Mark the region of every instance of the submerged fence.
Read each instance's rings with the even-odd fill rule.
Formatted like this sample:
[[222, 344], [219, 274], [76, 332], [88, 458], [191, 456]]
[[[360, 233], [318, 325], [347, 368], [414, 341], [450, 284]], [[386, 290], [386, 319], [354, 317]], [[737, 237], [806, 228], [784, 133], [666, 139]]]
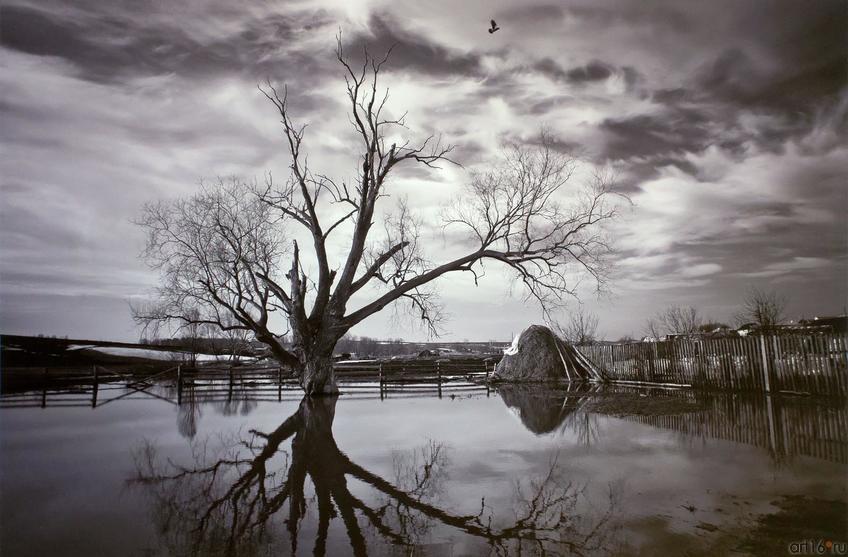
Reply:
[[848, 335], [793, 335], [789, 336], [763, 336], [710, 339], [679, 339], [663, 342], [648, 342], [608, 345], [579, 346], [578, 350], [602, 370], [609, 380], [621, 382], [674, 384], [707, 389], [805, 393], [823, 395], [848, 396]]
[[[302, 395], [298, 380], [290, 371], [278, 366], [203, 366], [194, 368], [180, 365], [154, 371], [110, 368], [96, 365], [88, 367], [14, 368], [3, 370], [0, 407], [55, 406], [88, 406], [95, 408], [116, 400], [132, 397], [153, 397], [178, 405], [199, 400], [210, 402], [281, 400], [289, 394]], [[501, 357], [468, 358], [338, 362], [335, 366], [336, 378], [341, 392], [376, 392], [381, 399], [390, 393], [436, 392], [441, 398], [443, 391], [451, 394], [464, 391], [488, 390], [485, 381]]]

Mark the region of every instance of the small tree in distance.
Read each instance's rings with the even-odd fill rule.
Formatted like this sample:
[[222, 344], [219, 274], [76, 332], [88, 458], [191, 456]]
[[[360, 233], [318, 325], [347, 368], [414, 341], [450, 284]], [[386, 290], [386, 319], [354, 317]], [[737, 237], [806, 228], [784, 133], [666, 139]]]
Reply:
[[772, 332], [785, 321], [785, 315], [786, 299], [774, 292], [762, 290], [756, 287], [751, 287], [746, 295], [743, 306], [736, 318], [739, 325], [750, 323], [756, 324], [761, 332]]
[[647, 320], [645, 327], [646, 334], [652, 338], [657, 339], [669, 334], [685, 336], [690, 336], [699, 332], [704, 321], [698, 310], [691, 306], [670, 306]]
[[562, 337], [570, 343], [577, 345], [586, 345], [593, 344], [597, 339], [597, 332], [599, 320], [596, 314], [589, 311], [581, 305], [578, 310], [570, 313], [568, 322], [564, 325], [556, 324], [555, 328]]
[[[372, 58], [366, 50], [362, 65], [355, 68], [344, 53], [339, 38], [336, 55], [344, 71], [350, 120], [358, 137], [358, 167], [353, 182], [339, 182], [312, 169], [307, 162], [304, 127], [293, 122], [287, 91], [268, 86], [261, 89], [278, 113], [290, 159], [290, 177], [282, 185], [268, 178], [265, 184], [252, 186], [235, 179], [207, 186], [192, 197], [147, 205], [138, 222], [147, 232], [146, 257], [162, 274], [157, 300], [135, 308], [134, 315], [140, 324], [172, 322], [182, 325], [201, 324], [248, 331], [270, 348], [276, 359], [299, 372], [301, 386], [308, 395], [338, 393], [331, 358], [336, 342], [354, 326], [390, 305], [402, 302], [435, 334], [442, 316], [432, 281], [451, 273], [470, 273], [477, 282], [483, 262], [499, 263], [512, 270], [531, 298], [537, 300], [546, 311], [575, 293], [574, 271], [590, 275], [600, 289], [607, 277], [606, 255], [611, 252], [602, 225], [617, 214], [609, 181], [602, 176], [574, 191], [568, 204], [561, 197], [573, 174], [577, 161], [556, 150], [553, 139], [544, 133], [534, 145], [507, 145], [501, 163], [473, 176], [465, 193], [446, 217], [445, 225], [463, 234], [464, 255], [433, 264], [423, 255], [419, 223], [404, 205], [375, 227], [393, 170], [404, 165], [435, 167], [448, 159], [451, 148], [430, 137], [417, 144], [390, 140], [405, 121], [385, 114], [388, 92], [378, 89], [378, 77], [387, 59]], [[328, 241], [335, 233], [348, 245], [340, 262], [328, 256]], [[293, 343], [285, 347], [273, 330], [274, 315], [282, 316]], [[301, 247], [289, 234], [296, 227], [311, 240]], [[371, 299], [349, 308], [352, 296], [376, 292]], [[316, 271], [308, 278], [306, 257]]]

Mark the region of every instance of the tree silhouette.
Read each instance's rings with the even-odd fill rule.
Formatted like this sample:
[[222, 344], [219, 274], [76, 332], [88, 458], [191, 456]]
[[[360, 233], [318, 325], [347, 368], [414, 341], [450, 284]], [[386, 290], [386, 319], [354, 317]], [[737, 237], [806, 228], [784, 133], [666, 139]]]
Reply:
[[766, 333], [774, 332], [785, 320], [786, 299], [775, 292], [763, 290], [756, 287], [751, 287], [746, 295], [743, 306], [736, 319], [740, 326], [750, 322], [756, 324], [761, 332]]

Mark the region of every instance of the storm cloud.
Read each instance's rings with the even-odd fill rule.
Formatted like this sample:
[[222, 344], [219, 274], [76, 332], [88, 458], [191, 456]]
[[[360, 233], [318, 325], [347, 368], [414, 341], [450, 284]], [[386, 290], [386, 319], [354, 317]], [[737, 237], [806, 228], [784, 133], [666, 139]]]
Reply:
[[[0, 6], [2, 181], [0, 189], [0, 323], [3, 331], [128, 339], [136, 336], [126, 301], [149, 293], [157, 278], [138, 257], [144, 237], [132, 222], [144, 202], [192, 193], [201, 179], [235, 175], [251, 180], [270, 172], [283, 177], [288, 170], [276, 114], [256, 88], [267, 81], [288, 85], [297, 120], [308, 124], [306, 142], [316, 169], [346, 180], [358, 165], [345, 108], [344, 81], [334, 53], [339, 32], [346, 53], [355, 61], [365, 48], [378, 55], [392, 49], [382, 84], [390, 88], [389, 112], [407, 113], [408, 137], [435, 135], [454, 145], [458, 167], [398, 174], [391, 195], [407, 198], [427, 225], [433, 259], [458, 248], [438, 226], [439, 209], [454, 198], [472, 171], [489, 166], [503, 140], [534, 142], [541, 127], [552, 132], [561, 151], [578, 155], [587, 173], [601, 169], [617, 176], [620, 189], [633, 203], [613, 230], [619, 255], [612, 295], [597, 301], [588, 290], [583, 301], [601, 316], [601, 329], [608, 337], [640, 333], [643, 320], [663, 304], [695, 305], [719, 321], [730, 319], [750, 284], [787, 294], [792, 318], [841, 312], [848, 293], [848, 228], [848, 147], [848, 5], [840, 0], [738, 2], [734, 0], [635, 3], [616, 0], [430, 2], [266, 2], [190, 1], [181, 3], [11, 0]], [[541, 318], [538, 310], [508, 295], [510, 279], [489, 268], [479, 287], [465, 277], [439, 285], [452, 316], [447, 338], [502, 338]], [[356, 334], [400, 336], [390, 319], [380, 315], [361, 325]], [[488, 34], [489, 19], [496, 19], [502, 30]], [[402, 336], [421, 339], [423, 332], [408, 328]]]

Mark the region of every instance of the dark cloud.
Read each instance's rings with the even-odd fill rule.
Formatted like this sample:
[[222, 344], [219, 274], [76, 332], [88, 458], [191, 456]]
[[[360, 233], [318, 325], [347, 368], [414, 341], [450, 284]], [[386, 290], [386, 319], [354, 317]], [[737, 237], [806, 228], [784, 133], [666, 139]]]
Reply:
[[739, 49], [729, 49], [703, 68], [695, 78], [694, 87], [708, 100], [719, 100], [742, 108], [780, 111], [787, 114], [810, 114], [824, 102], [832, 101], [848, 83], [848, 67], [844, 54], [825, 51], [817, 58], [802, 66], [788, 65], [769, 71], [759, 67], [749, 54]]
[[649, 157], [702, 150], [711, 142], [712, 136], [709, 128], [710, 120], [707, 115], [697, 110], [678, 107], [671, 107], [657, 114], [646, 114], [616, 119], [605, 119], [600, 126], [606, 137], [605, 156], [611, 159], [628, 159], [634, 157]]
[[436, 76], [445, 76], [453, 74], [464, 76], [481, 75], [480, 58], [476, 53], [466, 53], [448, 48], [433, 41], [424, 36], [407, 29], [398, 20], [386, 15], [373, 15], [369, 21], [368, 34], [359, 34], [345, 41], [346, 52], [354, 58], [359, 57], [365, 47], [376, 56], [380, 56], [392, 49], [390, 65], [393, 70]]
[[550, 58], [544, 58], [533, 64], [533, 69], [547, 76], [556, 81], [568, 79], [568, 73], [556, 62]]
[[[651, 96], [653, 101], [666, 107], [670, 119], [685, 126], [679, 129], [680, 148], [693, 149], [705, 143], [704, 126], [690, 127], [691, 119], [678, 119], [673, 115], [694, 110], [708, 111], [712, 119], [712, 142], [733, 149], [739, 146], [739, 140], [742, 135], [765, 150], [780, 151], [787, 141], [810, 133], [822, 112], [831, 111], [840, 101], [840, 96], [848, 91], [848, 66], [843, 58], [823, 56], [809, 65], [766, 70], [744, 51], [730, 48], [700, 69], [691, 79], [686, 87], [654, 90]], [[748, 112], [762, 117], [755, 130], [741, 130], [738, 115], [743, 112]], [[621, 129], [620, 123], [605, 122], [604, 128], [627, 135], [627, 129]], [[648, 129], [652, 145], [656, 148], [661, 148], [655, 143], [657, 129], [655, 125]], [[841, 133], [848, 133], [848, 122], [843, 121], [836, 126]], [[641, 145], [636, 150], [650, 150], [649, 145]], [[626, 149], [622, 142], [617, 142], [618, 147]]]
[[[50, 56], [63, 59], [72, 64], [84, 78], [94, 81], [113, 81], [127, 75], [153, 75], [172, 72], [176, 63], [188, 53], [199, 52], [200, 46], [189, 39], [178, 30], [155, 30], [133, 29], [129, 22], [112, 18], [100, 18], [90, 21], [63, 19], [56, 15], [29, 8], [14, 6], [4, 6], [0, 11], [0, 31], [3, 46], [38, 56]], [[199, 55], [207, 58], [206, 64], [214, 60], [214, 54], [206, 53]]]
[[631, 89], [640, 77], [636, 69], [630, 66], [619, 67], [599, 60], [593, 60], [583, 65], [577, 66], [566, 70], [552, 58], [545, 57], [533, 64], [532, 69], [545, 75], [555, 81], [563, 81], [578, 86], [606, 80], [616, 74], [622, 75], [629, 90]]
[[585, 65], [573, 68], [566, 72], [566, 77], [570, 82], [579, 84], [581, 83], [598, 81], [606, 79], [613, 74], [614, 68], [607, 64], [597, 61], [592, 61]]
[[544, 115], [550, 113], [555, 108], [571, 101], [573, 97], [569, 95], [557, 95], [555, 96], [547, 97], [540, 100], [534, 100], [527, 109], [527, 112], [532, 115]]
[[261, 78], [282, 67], [290, 73], [306, 76], [313, 75], [322, 64], [322, 57], [295, 50], [297, 35], [329, 23], [321, 11], [288, 15], [271, 15], [261, 18], [245, 18], [240, 25], [234, 25], [236, 31], [214, 40], [202, 41], [191, 37], [176, 21], [172, 24], [145, 24], [143, 18], [135, 19], [128, 14], [103, 16], [97, 13], [77, 14], [72, 17], [21, 6], [3, 6], [0, 10], [0, 43], [7, 48], [34, 55], [55, 57], [69, 62], [83, 79], [102, 83], [119, 82], [129, 77], [175, 74], [191, 77], [244, 74]]
[[[554, 151], [576, 157], [584, 156], [585, 146], [578, 142], [568, 140], [561, 137], [554, 136], [550, 136], [545, 139], [545, 144]], [[541, 139], [538, 135], [534, 135], [533, 137], [523, 142], [527, 144], [539, 146], [543, 145]]]
[[689, 99], [690, 95], [689, 91], [683, 88], [674, 88], [672, 89], [660, 89], [655, 91], [650, 95], [653, 101], [660, 104], [674, 104]]
[[523, 6], [510, 8], [499, 12], [495, 15], [495, 19], [504, 24], [519, 26], [526, 25], [533, 25], [543, 22], [555, 22], [562, 19], [566, 12], [562, 6], [554, 4], [547, 5]]
[[485, 160], [490, 154], [484, 146], [473, 140], [465, 140], [457, 143], [456, 147], [451, 154], [451, 158], [456, 161], [465, 166], [470, 167]]
[[644, 3], [618, 3], [612, 6], [599, 3], [581, 6], [577, 5], [568, 7], [563, 9], [564, 14], [577, 20], [584, 24], [608, 28], [613, 25], [619, 25], [645, 27], [663, 29], [671, 29], [679, 33], [684, 33], [693, 29], [695, 25], [693, 18], [686, 13], [687, 9], [681, 9], [679, 2], [655, 2]]

